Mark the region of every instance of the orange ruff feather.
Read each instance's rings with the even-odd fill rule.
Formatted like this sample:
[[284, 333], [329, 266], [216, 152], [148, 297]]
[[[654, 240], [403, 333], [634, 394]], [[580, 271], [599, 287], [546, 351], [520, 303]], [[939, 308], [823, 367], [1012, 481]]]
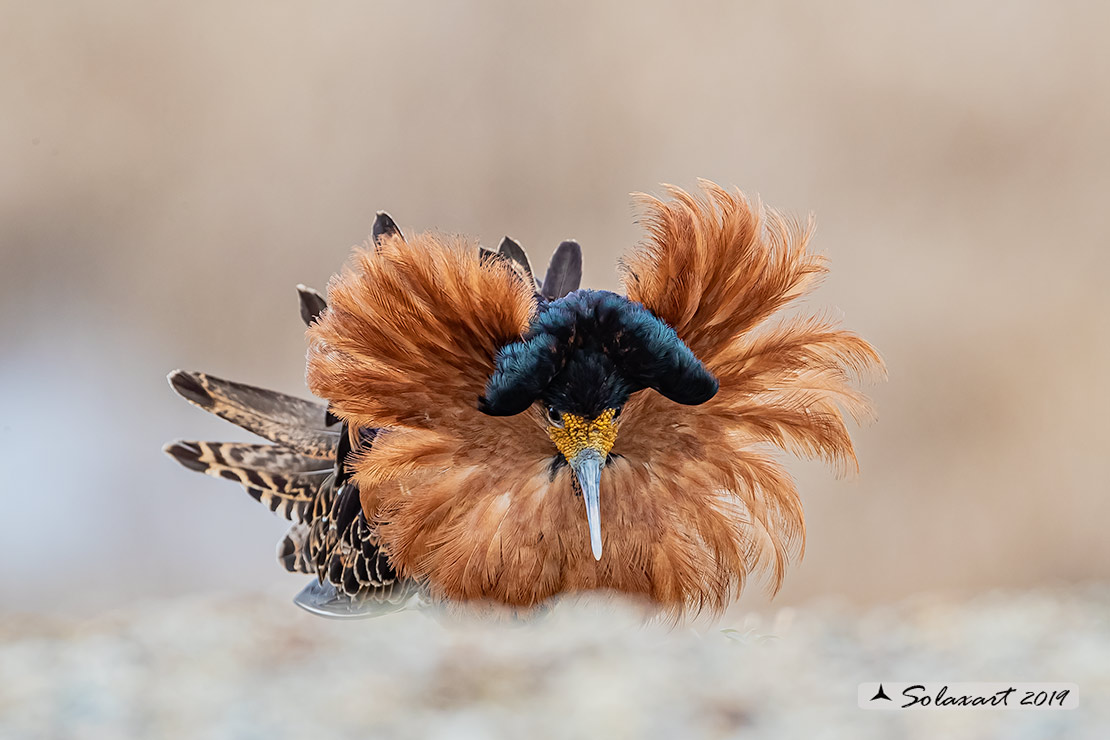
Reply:
[[586, 518], [569, 469], [551, 465], [556, 454], [539, 407], [513, 417], [485, 416], [476, 409], [499, 348], [527, 331], [532, 309], [531, 291], [500, 261], [481, 262], [476, 244], [425, 233], [405, 242], [397, 236], [357, 251], [347, 269], [330, 284], [329, 307], [309, 332], [309, 387], [353, 426], [389, 428], [354, 464], [365, 514], [379, 526], [380, 543], [401, 575], [425, 581], [435, 597], [464, 601], [486, 599], [518, 607], [531, 607], [556, 594], [608, 588], [648, 598], [674, 615], [703, 608], [719, 611], [735, 596], [748, 574], [765, 568], [778, 588], [790, 555], [802, 549], [805, 522], [794, 482], [768, 451], [769, 444], [846, 466], [856, 464], [842, 409], [859, 418], [868, 412], [866, 400], [852, 385], [862, 375], [883, 370], [880, 357], [866, 341], [820, 318], [794, 318], [763, 326], [772, 314], [811, 288], [824, 270], [822, 259], [805, 251], [810, 230], [707, 182], [701, 199], [672, 187], [672, 201], [646, 200], [650, 239], [622, 261], [628, 295], [671, 325], [721, 383], [716, 397], [701, 406], [681, 406], [648, 389], [633, 395], [624, 409], [611, 461], [601, 473], [604, 556], [596, 562], [590, 552]]

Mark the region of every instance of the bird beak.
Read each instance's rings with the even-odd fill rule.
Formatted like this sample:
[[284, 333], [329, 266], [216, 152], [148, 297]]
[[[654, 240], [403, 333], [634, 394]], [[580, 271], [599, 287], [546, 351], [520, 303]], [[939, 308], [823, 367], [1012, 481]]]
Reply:
[[605, 409], [596, 418], [590, 419], [571, 413], [564, 413], [559, 420], [547, 428], [548, 433], [557, 448], [572, 469], [585, 503], [592, 552], [595, 560], [600, 560], [602, 553], [599, 489], [601, 471], [617, 437], [616, 419], [620, 409]]
[[602, 553], [602, 544], [600, 524], [599, 491], [600, 474], [602, 466], [602, 457], [597, 449], [587, 447], [574, 457], [568, 461], [577, 479], [585, 504], [592, 552], [595, 560], [600, 560]]

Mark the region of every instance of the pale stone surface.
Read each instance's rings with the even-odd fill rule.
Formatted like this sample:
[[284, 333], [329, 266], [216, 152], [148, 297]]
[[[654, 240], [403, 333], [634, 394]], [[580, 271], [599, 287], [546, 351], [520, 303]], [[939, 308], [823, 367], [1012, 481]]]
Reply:
[[[906, 737], [1101, 738], [1110, 723], [1105, 697], [1110, 693], [1110, 585], [1089, 585], [1063, 590], [988, 594], [963, 601], [925, 600], [859, 611], [830, 605], [784, 610], [768, 617], [730, 613], [717, 624], [678, 628], [642, 624], [635, 613], [619, 604], [559, 606], [549, 617], [527, 625], [432, 617], [403, 612], [374, 620], [339, 623], [312, 617], [273, 597], [164, 601], [86, 622], [66, 623], [12, 616], [0, 617], [0, 738], [78, 738], [467, 738]], [[1079, 684], [1081, 708], [1071, 712], [866, 712], [855, 707], [858, 682], [882, 680], [1053, 681]]]

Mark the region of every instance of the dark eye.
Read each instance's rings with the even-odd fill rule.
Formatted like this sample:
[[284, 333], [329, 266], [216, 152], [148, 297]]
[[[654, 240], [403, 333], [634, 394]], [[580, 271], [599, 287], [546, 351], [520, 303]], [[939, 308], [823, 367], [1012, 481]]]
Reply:
[[562, 414], [554, 408], [549, 406], [547, 409], [547, 419], [552, 426], [562, 427], [563, 423]]

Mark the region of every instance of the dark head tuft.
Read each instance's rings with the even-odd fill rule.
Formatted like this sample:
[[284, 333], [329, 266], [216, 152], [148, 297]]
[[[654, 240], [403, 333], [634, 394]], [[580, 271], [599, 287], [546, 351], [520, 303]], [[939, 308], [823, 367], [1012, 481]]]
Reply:
[[527, 335], [519, 341], [503, 347], [498, 356], [496, 368], [479, 403], [479, 410], [492, 415], [520, 414], [539, 399], [560, 411], [592, 417], [609, 408], [621, 408], [633, 392], [650, 387], [678, 403], [692, 405], [707, 402], [716, 392], [719, 384], [671, 328], [640, 304], [608, 291], [580, 290], [542, 306]]

